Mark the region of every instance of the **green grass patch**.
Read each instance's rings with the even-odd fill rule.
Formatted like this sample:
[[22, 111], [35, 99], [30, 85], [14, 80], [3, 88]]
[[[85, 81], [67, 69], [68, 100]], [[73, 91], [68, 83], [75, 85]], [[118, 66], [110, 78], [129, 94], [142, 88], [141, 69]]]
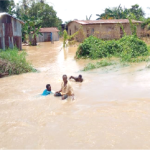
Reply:
[[98, 68], [102, 67], [111, 66], [109, 65], [113, 65], [116, 63], [106, 60], [101, 60], [100, 62], [94, 63], [89, 63], [84, 67], [83, 71], [86, 71]]
[[8, 73], [10, 75], [15, 74], [19, 74], [29, 72], [34, 72], [36, 71], [29, 62], [26, 61], [26, 57], [27, 53], [23, 51], [18, 51], [18, 49], [16, 48], [12, 49], [8, 49], [4, 51], [2, 50], [0, 50], [0, 73]]

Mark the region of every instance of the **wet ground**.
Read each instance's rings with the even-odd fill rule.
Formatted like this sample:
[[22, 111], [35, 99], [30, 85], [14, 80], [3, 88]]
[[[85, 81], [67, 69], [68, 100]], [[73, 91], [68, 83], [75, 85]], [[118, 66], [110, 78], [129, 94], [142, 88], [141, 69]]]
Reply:
[[[81, 71], [85, 65], [90, 61], [88, 60], [75, 60], [74, 58], [77, 47], [71, 47], [64, 50], [61, 49], [63, 43], [59, 42], [55, 42], [54, 44], [48, 43], [40, 43], [40, 45], [36, 47], [24, 47], [28, 54], [28, 59], [39, 72], [35, 73], [29, 73], [20, 75], [16, 75], [0, 79], [1, 90], [0, 91], [0, 148], [27, 149], [79, 149], [96, 149], [104, 148], [111, 149], [131, 149], [150, 148], [150, 69], [146, 68], [147, 63], [140, 63], [125, 67], [119, 67], [115, 66], [107, 67], [85, 72]], [[76, 76], [82, 74], [85, 81], [82, 83], [71, 82], [74, 90], [76, 100], [73, 103], [71, 100], [63, 101], [59, 98], [56, 98], [52, 95], [45, 97], [41, 97], [39, 94], [43, 92], [46, 84], [50, 83], [54, 91], [59, 90], [63, 74], [72, 75]]]

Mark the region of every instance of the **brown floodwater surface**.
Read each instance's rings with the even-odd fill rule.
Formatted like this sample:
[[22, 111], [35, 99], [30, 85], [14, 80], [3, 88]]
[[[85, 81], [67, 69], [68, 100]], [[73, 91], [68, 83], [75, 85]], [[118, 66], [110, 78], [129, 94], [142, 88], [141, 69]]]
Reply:
[[[124, 149], [150, 148], [150, 69], [146, 68], [147, 63], [142, 63], [121, 67], [116, 65], [85, 72], [81, 71], [83, 68], [90, 60], [75, 60], [74, 58], [77, 48], [73, 47], [62, 49], [62, 42], [56, 42], [53, 44], [48, 42], [44, 43], [40, 43], [37, 47], [23, 47], [28, 54], [27, 58], [39, 72], [33, 73], [29, 73], [7, 77], [0, 79], [1, 90], [0, 91], [0, 148], [27, 149], [79, 149], [93, 149], [97, 148]], [[76, 83], [71, 80], [75, 95], [75, 101], [72, 102], [70, 99], [63, 101], [59, 98], [57, 98], [52, 95], [45, 97], [39, 96], [45, 88], [45, 85], [49, 83], [54, 91], [60, 90], [60, 86], [63, 74], [78, 76], [79, 74], [83, 74], [84, 82], [82, 83]]]

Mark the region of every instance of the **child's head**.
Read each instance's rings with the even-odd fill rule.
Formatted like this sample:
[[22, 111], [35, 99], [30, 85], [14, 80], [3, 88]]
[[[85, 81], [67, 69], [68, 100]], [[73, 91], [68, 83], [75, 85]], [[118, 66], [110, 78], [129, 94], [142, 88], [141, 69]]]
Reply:
[[82, 75], [79, 75], [79, 78], [82, 78]]
[[47, 83], [46, 88], [48, 91], [51, 91], [51, 87], [49, 83], [48, 85]]

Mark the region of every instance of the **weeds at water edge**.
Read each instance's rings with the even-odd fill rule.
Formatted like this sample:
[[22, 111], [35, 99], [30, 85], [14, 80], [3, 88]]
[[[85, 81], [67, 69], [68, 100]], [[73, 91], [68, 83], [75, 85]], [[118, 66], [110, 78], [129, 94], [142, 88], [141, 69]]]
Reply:
[[0, 50], [0, 73], [8, 73], [10, 75], [15, 74], [19, 74], [29, 72], [36, 72], [36, 71], [29, 62], [26, 61], [26, 57], [27, 53], [23, 51], [19, 52], [17, 48], [13, 48], [15, 49], [8, 49], [4, 51], [2, 50]]
[[86, 71], [98, 68], [103, 67], [109, 66], [112, 65], [116, 64], [113, 62], [111, 62], [107, 60], [101, 60], [101, 61], [94, 64], [93, 63], [89, 63], [84, 67], [83, 71]]

